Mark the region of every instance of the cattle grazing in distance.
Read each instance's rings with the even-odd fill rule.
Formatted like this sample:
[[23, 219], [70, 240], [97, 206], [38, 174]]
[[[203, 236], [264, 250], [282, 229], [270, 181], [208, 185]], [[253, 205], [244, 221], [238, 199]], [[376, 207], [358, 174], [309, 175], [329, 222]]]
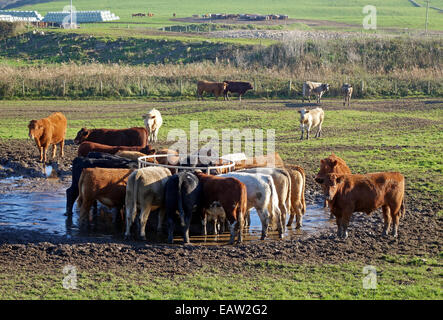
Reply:
[[181, 172], [170, 177], [166, 183], [165, 188], [165, 207], [168, 230], [168, 242], [173, 244], [173, 235], [175, 227], [175, 220], [179, 221], [183, 236], [184, 244], [189, 243], [189, 230], [193, 213], [198, 213], [201, 195], [201, 185], [199, 184], [199, 180], [192, 172]]
[[129, 240], [130, 234], [130, 229], [135, 220], [138, 212], [139, 224], [139, 238], [142, 240], [146, 240], [146, 235], [145, 230], [147, 221], [151, 212], [157, 209], [159, 209], [157, 232], [161, 231], [163, 221], [165, 215], [164, 200], [166, 183], [171, 174], [169, 169], [161, 167], [147, 167], [136, 170], [129, 176], [126, 191], [125, 205], [126, 209], [126, 225], [125, 238]]
[[303, 109], [298, 111], [300, 114], [300, 121], [301, 135], [300, 140], [303, 140], [304, 132], [306, 127], [306, 139], [309, 139], [309, 134], [312, 128], [318, 127], [317, 133], [315, 135], [315, 139], [321, 136], [322, 129], [322, 125], [324, 118], [324, 112], [322, 108], [317, 107], [316, 109], [310, 110]]
[[201, 216], [203, 231], [203, 235], [207, 234], [206, 228], [207, 218], [205, 209], [209, 209], [214, 202], [219, 202], [224, 209], [230, 232], [230, 237], [229, 244], [233, 244], [237, 233], [237, 242], [242, 243], [242, 233], [244, 226], [244, 220], [247, 213], [247, 190], [245, 185], [237, 179], [229, 177], [215, 176], [205, 174], [197, 170], [194, 174], [198, 177], [202, 190], [202, 198], [200, 214]]
[[159, 130], [162, 125], [163, 120], [161, 114], [158, 110], [154, 108], [149, 112], [141, 116], [144, 121], [145, 127], [148, 133], [148, 141], [151, 142], [157, 142], [158, 134]]
[[398, 234], [399, 218], [405, 214], [404, 195], [405, 183], [404, 176], [397, 172], [378, 172], [380, 173], [338, 175], [333, 173], [326, 175], [325, 182], [327, 198], [331, 203], [331, 211], [336, 218], [336, 222], [338, 227], [337, 236], [343, 238], [347, 238], [348, 234], [347, 230], [352, 213], [357, 212], [362, 212], [369, 214], [381, 207], [384, 221], [383, 236], [387, 236], [393, 223], [392, 235], [396, 238]]
[[304, 100], [306, 96], [310, 104], [311, 100], [310, 99], [311, 95], [315, 95], [317, 98], [317, 103], [321, 103], [321, 98], [323, 94], [329, 91], [329, 84], [325, 83], [314, 82], [310, 81], [307, 81], [303, 83], [303, 92], [302, 103], [304, 103]]
[[223, 93], [224, 95], [225, 100], [229, 100], [229, 92], [234, 93], [238, 93], [240, 102], [242, 97], [248, 90], [253, 90], [253, 88], [252, 84], [248, 82], [234, 81], [224, 81], [225, 84], [226, 82], [226, 87]]
[[225, 82], [214, 82], [206, 81], [202, 80], [204, 81], [198, 81], [197, 86], [197, 98], [203, 100], [203, 93], [205, 92], [214, 94], [215, 98], [219, 99], [217, 98], [223, 95], [227, 85]]
[[[340, 174], [351, 174], [351, 171], [344, 160], [333, 153], [330, 156], [324, 159], [320, 160], [320, 169], [316, 176], [314, 180], [321, 185], [324, 194], [325, 196], [327, 191], [326, 187], [325, 182], [326, 175], [331, 173]], [[329, 202], [325, 197], [324, 206], [325, 208]], [[331, 218], [333, 217], [331, 212]]]
[[155, 151], [149, 144], [144, 147], [134, 146], [111, 146], [93, 142], [87, 141], [83, 141], [80, 145], [78, 149], [78, 156], [82, 157], [86, 157], [89, 152], [98, 152], [111, 154], [115, 154], [122, 151], [134, 151], [139, 152], [144, 154], [142, 155], [149, 155], [155, 153]]
[[56, 145], [60, 143], [60, 155], [63, 159], [64, 155], [64, 148], [65, 138], [67, 127], [67, 119], [61, 112], [56, 112], [45, 118], [37, 120], [31, 120], [28, 125], [29, 133], [28, 132], [29, 137], [35, 141], [36, 145], [39, 150], [40, 156], [40, 160], [45, 164], [47, 159], [46, 154], [51, 144], [53, 147], [52, 158], [55, 159], [56, 153]]
[[81, 157], [77, 157], [73, 160], [72, 165], [72, 180], [71, 185], [66, 191], [66, 215], [72, 215], [73, 206], [79, 194], [79, 189], [78, 185], [82, 171], [86, 168], [93, 168], [97, 167], [106, 168], [136, 168], [138, 167], [137, 163], [123, 158], [118, 157], [114, 155], [99, 153], [89, 153], [87, 158]]
[[82, 128], [77, 134], [76, 138], [74, 139], [74, 143], [79, 144], [85, 141], [95, 142], [106, 145], [115, 146], [133, 146], [146, 147], [148, 142], [148, 136], [146, 128], [142, 127], [132, 127], [134, 128], [120, 129], [90, 129]]
[[[257, 173], [253, 174], [241, 172], [233, 172], [221, 175], [218, 177], [227, 177], [236, 178], [246, 186], [247, 194], [247, 204], [248, 216], [250, 208], [255, 208], [262, 224], [262, 231], [261, 240], [264, 240], [267, 236], [268, 229], [274, 229], [276, 224], [279, 233], [279, 237], [283, 239], [283, 224], [279, 207], [278, 195], [272, 177], [268, 175]], [[245, 220], [249, 221], [249, 218]]]
[[346, 83], [342, 85], [341, 92], [344, 99], [343, 106], [347, 105], [346, 104], [347, 102], [349, 108], [350, 106], [350, 101], [352, 96], [353, 90], [353, 89], [352, 85]]
[[91, 208], [97, 200], [109, 208], [117, 208], [122, 223], [124, 221], [122, 212], [125, 202], [126, 185], [128, 177], [133, 170], [134, 169], [96, 168], [85, 168], [82, 173], [79, 180], [79, 196], [77, 201], [80, 208], [80, 223], [81, 225], [88, 220], [90, 224], [93, 220]]

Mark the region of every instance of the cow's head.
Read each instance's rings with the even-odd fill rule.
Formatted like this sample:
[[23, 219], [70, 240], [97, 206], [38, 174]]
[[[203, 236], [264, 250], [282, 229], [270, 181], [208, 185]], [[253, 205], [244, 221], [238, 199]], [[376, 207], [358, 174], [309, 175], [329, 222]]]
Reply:
[[148, 113], [143, 115], [142, 118], [145, 122], [146, 127], [149, 132], [157, 130], [156, 129], [158, 120], [157, 117], [159, 116], [157, 111], [155, 108]]
[[302, 123], [305, 119], [305, 118], [309, 112], [309, 110], [303, 109], [302, 110], [298, 110], [298, 113], [300, 113], [300, 120]]
[[44, 128], [42, 123], [38, 120], [31, 120], [29, 124], [28, 125], [29, 132], [28, 134], [30, 139], [38, 138], [43, 134]]
[[343, 175], [338, 175], [334, 173], [330, 173], [325, 176], [324, 180], [324, 184], [326, 191], [325, 196], [326, 194], [326, 199], [331, 201], [334, 197], [337, 191], [339, 186], [343, 181]]
[[322, 84], [323, 90], [324, 91], [326, 92], [330, 90], [329, 89], [330, 85], [326, 83], [327, 84]]
[[247, 83], [247, 89], [249, 90], [253, 90], [253, 87], [251, 83]]
[[85, 128], [82, 128], [77, 134], [76, 139], [75, 137], [74, 142], [75, 144], [79, 144], [85, 141], [88, 137], [91, 132], [92, 131]]

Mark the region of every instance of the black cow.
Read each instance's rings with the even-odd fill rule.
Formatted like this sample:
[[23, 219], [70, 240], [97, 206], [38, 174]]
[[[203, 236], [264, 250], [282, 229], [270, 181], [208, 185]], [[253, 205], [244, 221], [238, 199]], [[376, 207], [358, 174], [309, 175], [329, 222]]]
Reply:
[[108, 154], [95, 152], [90, 152], [87, 157], [77, 157], [73, 160], [72, 165], [72, 183], [70, 187], [66, 190], [66, 196], [67, 200], [66, 205], [66, 214], [71, 216], [74, 203], [79, 195], [79, 189], [78, 185], [81, 173], [84, 168], [93, 168], [97, 167], [104, 168], [137, 168], [137, 162], [131, 161], [127, 159], [120, 157]]
[[238, 93], [239, 95], [239, 99], [241, 102], [241, 97], [249, 90], [253, 90], [253, 86], [249, 82], [231, 81], [223, 81], [228, 84], [227, 85], [225, 90], [224, 91], [224, 99], [229, 100], [228, 92], [234, 93]]
[[201, 194], [201, 188], [199, 184], [199, 180], [192, 172], [181, 172], [174, 175], [167, 180], [165, 187], [165, 206], [168, 228], [168, 242], [173, 244], [173, 235], [175, 227], [175, 220], [179, 220], [183, 235], [184, 243], [189, 243], [189, 229], [193, 212], [197, 212], [199, 210], [199, 206]]

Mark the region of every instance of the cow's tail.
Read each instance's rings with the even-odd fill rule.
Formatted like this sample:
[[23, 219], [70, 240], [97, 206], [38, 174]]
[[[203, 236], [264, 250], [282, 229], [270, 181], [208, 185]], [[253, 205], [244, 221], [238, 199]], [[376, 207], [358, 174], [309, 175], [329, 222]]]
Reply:
[[178, 203], [178, 208], [181, 225], [183, 227], [185, 227], [185, 213], [183, 208], [182, 197], [182, 191], [183, 175], [181, 175], [180, 177], [179, 175], [178, 186], [178, 200], [177, 205]]
[[302, 192], [301, 197], [302, 207], [302, 213], [305, 214], [306, 212], [306, 206], [305, 195], [306, 179], [305, 172], [303, 168], [299, 166], [296, 166], [295, 169], [297, 171], [301, 174], [303, 181]]
[[83, 200], [82, 193], [83, 195], [82, 188], [84, 178], [84, 174], [82, 173], [80, 176], [78, 184], [79, 194], [78, 198], [77, 199], [77, 204], [79, 208], [82, 204]]

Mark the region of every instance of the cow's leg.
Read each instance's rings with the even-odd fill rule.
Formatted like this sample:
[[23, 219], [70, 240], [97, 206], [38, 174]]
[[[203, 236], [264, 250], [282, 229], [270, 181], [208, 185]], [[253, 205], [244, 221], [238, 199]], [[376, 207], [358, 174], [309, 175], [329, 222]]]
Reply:
[[309, 136], [311, 128], [311, 125], [308, 125], [307, 129], [306, 133], [307, 131], [306, 138], [308, 140], [309, 140]]
[[301, 131], [301, 135], [300, 140], [303, 140], [304, 132], [304, 124], [301, 124], [300, 127]]
[[291, 212], [289, 216], [288, 222], [287, 222], [286, 226], [288, 227], [292, 225], [294, 219], [295, 213], [296, 212]]
[[201, 219], [202, 227], [202, 235], [206, 235], [205, 236], [207, 235], [207, 217], [206, 213], [205, 213], [203, 218]]
[[261, 240], [263, 240], [267, 237], [267, 233], [269, 225], [269, 211], [266, 209], [260, 209], [256, 208], [256, 210], [258, 214], [261, 221], [262, 227], [262, 233]]
[[173, 242], [173, 236], [175, 225], [172, 215], [168, 213], [167, 216], [168, 235], [168, 243], [172, 244]]
[[159, 209], [158, 218], [157, 233], [161, 233], [162, 232], [162, 228], [165, 216], [165, 211], [164, 207], [162, 207]]
[[230, 231], [230, 237], [229, 244], [233, 244], [235, 239], [235, 231], [237, 223], [237, 221], [233, 221], [232, 223], [228, 222]]
[[398, 235], [398, 230], [399, 222], [401, 215], [401, 203], [400, 201], [400, 205], [396, 207], [392, 207], [390, 208], [391, 214], [391, 218], [393, 222], [393, 227], [392, 234], [395, 239]]
[[388, 205], [384, 205], [383, 207], [382, 205], [382, 209], [384, 221], [384, 226], [382, 234], [382, 236], [387, 236], [390, 230], [391, 226], [392, 219], [391, 216], [391, 211], [389, 206]]
[[348, 212], [344, 212], [341, 221], [342, 233], [341, 235], [342, 239], [347, 239], [348, 235], [347, 229], [349, 224], [350, 218], [352, 213]]
[[56, 145], [54, 142], [52, 150], [52, 159], [54, 160], [56, 157]]
[[61, 158], [64, 158], [64, 150], [65, 140], [62, 140], [60, 143], [60, 154]]
[[145, 232], [146, 224], [150, 214], [151, 210], [151, 201], [145, 201], [145, 207], [142, 207], [140, 211], [139, 219], [140, 231], [140, 239], [142, 240], [146, 240], [146, 236]]
[[321, 135], [322, 129], [322, 125], [321, 122], [318, 126], [318, 129], [316, 134], [316, 138], [320, 137]]
[[216, 235], [218, 234], [217, 229], [218, 228], [217, 225], [218, 220], [219, 219], [215, 218], [213, 220], [213, 234]]
[[128, 240], [129, 240], [130, 236], [130, 229], [136, 217], [137, 209], [133, 202], [131, 201], [132, 202], [127, 202], [126, 211], [126, 222], [125, 239]]
[[43, 159], [44, 149], [41, 145], [39, 148], [40, 156], [40, 162], [43, 162]]

